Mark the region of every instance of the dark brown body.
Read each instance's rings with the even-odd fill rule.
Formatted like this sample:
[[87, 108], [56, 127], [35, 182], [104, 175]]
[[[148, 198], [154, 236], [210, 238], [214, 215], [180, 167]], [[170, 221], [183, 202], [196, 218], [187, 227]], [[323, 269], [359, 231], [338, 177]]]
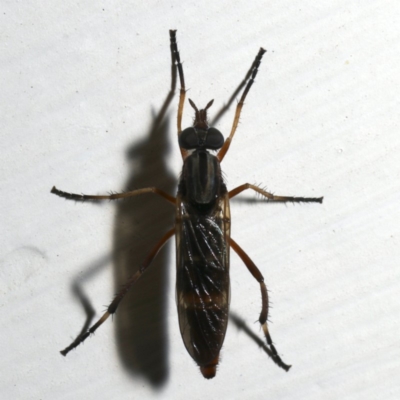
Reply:
[[229, 274], [229, 246], [230, 224], [229, 199], [226, 188], [222, 180], [220, 166], [218, 159], [204, 150], [194, 152], [185, 159], [177, 199], [176, 232], [177, 266], [177, 280], [176, 285], [177, 301], [180, 329], [184, 343], [189, 353], [199, 366], [204, 377], [211, 378], [215, 376], [219, 355], [224, 339], [228, 323], [230, 287]]

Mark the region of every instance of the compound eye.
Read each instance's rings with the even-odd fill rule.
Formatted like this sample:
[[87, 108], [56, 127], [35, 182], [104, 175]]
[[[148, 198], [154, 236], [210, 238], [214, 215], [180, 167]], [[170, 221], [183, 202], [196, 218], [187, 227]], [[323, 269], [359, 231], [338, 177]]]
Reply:
[[205, 143], [205, 148], [212, 149], [210, 150], [215, 150], [219, 149], [223, 146], [224, 142], [224, 138], [222, 134], [219, 130], [216, 129], [212, 127], [208, 129], [207, 135]]
[[198, 135], [197, 134], [195, 128], [191, 127], [187, 128], [182, 131], [179, 137], [179, 145], [181, 148], [189, 150], [190, 149], [194, 149], [198, 147], [199, 143]]

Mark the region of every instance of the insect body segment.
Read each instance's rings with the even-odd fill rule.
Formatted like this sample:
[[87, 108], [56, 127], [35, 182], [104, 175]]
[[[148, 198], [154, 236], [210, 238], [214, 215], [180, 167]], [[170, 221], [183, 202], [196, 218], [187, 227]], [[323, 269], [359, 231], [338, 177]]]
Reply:
[[[194, 125], [183, 130], [181, 124], [186, 92], [184, 75], [176, 40], [176, 31], [170, 30], [171, 53], [179, 76], [180, 91], [177, 122], [178, 136], [183, 162], [183, 167], [176, 198], [155, 187], [144, 188], [124, 193], [117, 193], [110, 195], [81, 195], [65, 192], [53, 187], [51, 192], [61, 197], [74, 200], [108, 200], [120, 199], [147, 194], [156, 194], [176, 207], [175, 227], [171, 229], [163, 236], [140, 266], [139, 270], [133, 275], [116, 295], [105, 313], [89, 330], [78, 337], [74, 342], [61, 352], [64, 355], [81, 343], [115, 312], [126, 294], [146, 270], [165, 243], [174, 235], [176, 236], [176, 295], [180, 329], [183, 341], [187, 350], [199, 367], [204, 377], [209, 379], [215, 376], [221, 350], [224, 340], [229, 317], [230, 284], [229, 273], [229, 254], [231, 246], [260, 285], [261, 297], [261, 312], [259, 318], [269, 350], [267, 350], [276, 364], [287, 371], [290, 367], [282, 361], [272, 341], [267, 324], [269, 302], [267, 289], [263, 276], [252, 260], [230, 236], [231, 221], [229, 199], [248, 189], [252, 189], [268, 200], [282, 202], [311, 202], [322, 203], [323, 198], [312, 198], [274, 195], [254, 185], [246, 183], [228, 192], [222, 177], [220, 164], [227, 152], [237, 128], [244, 101], [253, 84], [265, 50], [261, 48], [258, 53], [240, 87], [244, 87], [243, 93], [237, 106], [231, 131], [227, 139], [216, 128], [208, 126], [207, 111], [213, 103], [212, 99], [204, 109], [199, 110], [192, 100], [188, 99], [195, 112]], [[217, 151], [216, 156], [209, 151]]]
[[212, 378], [215, 374], [221, 347], [223, 343], [227, 327], [229, 312], [229, 294], [230, 290], [229, 275], [229, 243], [230, 225], [229, 202], [227, 193], [213, 202], [213, 206], [204, 211], [198, 212], [192, 205], [179, 195], [176, 222], [177, 275], [176, 280], [177, 304], [180, 328], [183, 340], [189, 353], [199, 366], [205, 378]]
[[228, 325], [230, 284], [229, 279], [229, 255], [230, 217], [228, 192], [222, 178], [220, 163], [217, 157], [209, 153], [208, 149], [215, 150], [221, 148], [224, 142], [222, 134], [216, 128], [208, 128], [207, 111], [214, 101], [209, 102], [205, 108], [199, 111], [193, 102], [188, 100], [195, 111], [194, 125], [182, 131], [179, 137], [180, 146], [194, 151], [185, 158], [177, 195], [176, 234], [177, 274], [176, 284], [178, 313], [181, 334], [187, 350], [199, 366], [204, 377], [209, 379], [215, 376], [220, 352]]

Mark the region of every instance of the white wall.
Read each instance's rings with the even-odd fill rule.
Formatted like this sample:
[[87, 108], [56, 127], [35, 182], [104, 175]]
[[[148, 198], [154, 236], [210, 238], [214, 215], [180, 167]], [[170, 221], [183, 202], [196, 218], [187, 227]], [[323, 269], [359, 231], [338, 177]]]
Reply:
[[[400, 398], [398, 330], [400, 271], [398, 264], [400, 231], [399, 204], [400, 143], [399, 126], [399, 3], [395, 1], [219, 1], [152, 1], [50, 2], [28, 1], [2, 3], [0, 96], [1, 118], [1, 269], [1, 399], [115, 399], [147, 398], [290, 399], [396, 399]], [[125, 354], [123, 323], [107, 321], [94, 336], [64, 359], [58, 352], [74, 338], [83, 325], [85, 315], [70, 288], [79, 278], [99, 316], [112, 297], [116, 264], [112, 260], [114, 232], [121, 230], [127, 239], [124, 249], [149, 251], [158, 234], [152, 227], [159, 219], [140, 211], [119, 227], [115, 221], [118, 204], [109, 203], [99, 206], [65, 201], [49, 193], [53, 184], [67, 191], [96, 194], [123, 189], [129, 176], [147, 176], [149, 184], [167, 185], [153, 166], [140, 162], [140, 146], [149, 139], [153, 113], [157, 113], [168, 92], [170, 76], [169, 29], [178, 29], [178, 44], [184, 64], [189, 97], [201, 106], [214, 97], [213, 113], [226, 101], [243, 77], [261, 45], [268, 50], [246, 103], [235, 140], [222, 166], [230, 189], [245, 182], [261, 183], [278, 195], [326, 196], [323, 204], [278, 205], [232, 201], [233, 237], [248, 252], [264, 274], [272, 298], [271, 333], [283, 359], [294, 366], [288, 374], [281, 370], [243, 333], [230, 324], [217, 377], [206, 382], [187, 353], [180, 338], [175, 307], [173, 245], [162, 255], [166, 269], [161, 265], [144, 285], [141, 297], [131, 304], [145, 312], [132, 314], [133, 323], [148, 331], [144, 361]], [[232, 310], [241, 315], [258, 336], [263, 337], [257, 324], [260, 302], [259, 287], [236, 256], [232, 255]], [[170, 147], [165, 159], [171, 172], [178, 178], [181, 163], [176, 141], [175, 116], [178, 98], [173, 98], [166, 140]], [[233, 108], [216, 127], [228, 134], [233, 116]], [[146, 352], [159, 345], [162, 337], [161, 356], [146, 359]], [[138, 153], [132, 163], [127, 161], [126, 150], [133, 145]], [[183, 125], [190, 125], [193, 110], [186, 106]], [[151, 368], [161, 368], [156, 385], [151, 383]], [[142, 362], [148, 365], [146, 372], [131, 372]], [[154, 200], [155, 209], [164, 207], [162, 201]], [[127, 307], [122, 305], [119, 315], [127, 316]], [[241, 198], [256, 198], [251, 192]], [[174, 213], [166, 204], [165, 213]]]

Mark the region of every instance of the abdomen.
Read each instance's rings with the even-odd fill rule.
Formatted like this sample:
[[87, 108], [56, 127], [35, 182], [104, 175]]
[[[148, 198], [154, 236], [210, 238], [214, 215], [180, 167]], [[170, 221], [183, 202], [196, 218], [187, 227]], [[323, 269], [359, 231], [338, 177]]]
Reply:
[[206, 378], [212, 378], [215, 374], [219, 355], [224, 339], [228, 322], [230, 286], [229, 277], [229, 246], [230, 224], [229, 199], [226, 193], [217, 202], [214, 208], [206, 214], [196, 213], [196, 208], [186, 203], [178, 195], [178, 201], [176, 225], [177, 265], [176, 293], [180, 330], [184, 343], [190, 355], [200, 367], [201, 371]]

